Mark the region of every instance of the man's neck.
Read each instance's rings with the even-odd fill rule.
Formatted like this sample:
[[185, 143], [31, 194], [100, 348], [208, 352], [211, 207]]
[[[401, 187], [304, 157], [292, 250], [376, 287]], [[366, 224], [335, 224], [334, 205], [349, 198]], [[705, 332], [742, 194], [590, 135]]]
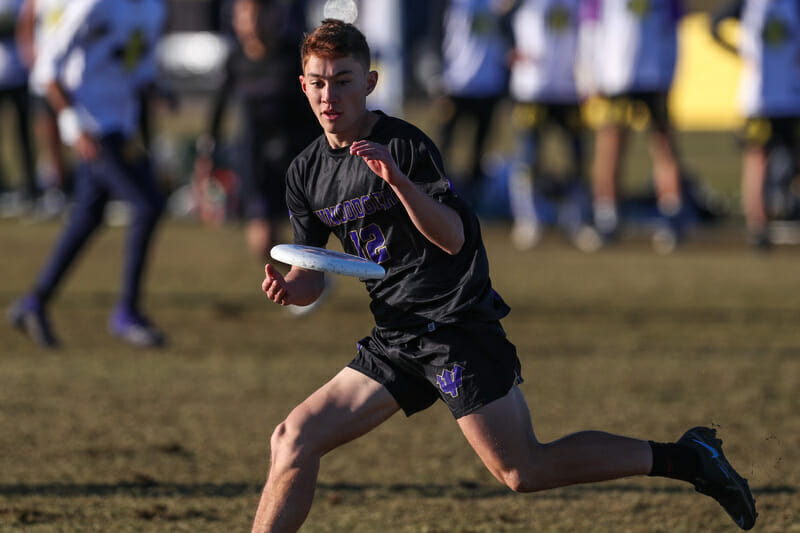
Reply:
[[364, 114], [358, 126], [357, 130], [355, 129], [351, 132], [340, 135], [334, 133], [326, 134], [327, 140], [330, 146], [335, 149], [342, 148], [348, 146], [357, 140], [362, 139], [368, 136], [379, 119], [379, 115], [369, 110], [365, 110]]

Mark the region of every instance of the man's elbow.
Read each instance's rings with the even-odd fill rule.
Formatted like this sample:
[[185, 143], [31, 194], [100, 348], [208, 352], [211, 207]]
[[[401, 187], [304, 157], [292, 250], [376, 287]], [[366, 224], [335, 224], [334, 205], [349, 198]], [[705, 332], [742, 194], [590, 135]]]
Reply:
[[441, 248], [450, 255], [456, 255], [460, 252], [463, 247], [465, 240], [463, 230], [453, 236], [446, 245]]

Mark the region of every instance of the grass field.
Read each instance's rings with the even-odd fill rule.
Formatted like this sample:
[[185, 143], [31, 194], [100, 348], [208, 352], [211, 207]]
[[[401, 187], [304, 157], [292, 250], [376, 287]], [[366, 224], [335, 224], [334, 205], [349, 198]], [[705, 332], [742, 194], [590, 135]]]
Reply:
[[[114, 300], [123, 231], [111, 228], [98, 238], [75, 270], [52, 306], [52, 318], [66, 348], [58, 352], [42, 352], [5, 324], [0, 329], [0, 531], [215, 531], [248, 531], [266, 470], [269, 434], [290, 409], [351, 359], [355, 342], [371, 329], [366, 293], [357, 281], [340, 278], [326, 304], [310, 317], [294, 318], [259, 294], [262, 266], [246, 257], [239, 227], [213, 229], [172, 221], [162, 226], [148, 280], [147, 308], [170, 335], [171, 345], [164, 351], [139, 351], [116, 343], [104, 332], [107, 313]], [[701, 423], [719, 428], [728, 457], [751, 482], [761, 514], [756, 531], [800, 532], [800, 391], [800, 298], [800, 248], [783, 247], [766, 256], [755, 255], [743, 244], [739, 231], [724, 228], [702, 235], [672, 257], [655, 256], [644, 241], [633, 237], [616, 248], [592, 255], [580, 254], [552, 235], [533, 252], [519, 253], [510, 246], [504, 224], [485, 225], [494, 283], [514, 309], [504, 322], [522, 357], [526, 393], [539, 439], [547, 442], [575, 430], [593, 428], [658, 440], [674, 440], [687, 428]], [[304, 531], [315, 532], [684, 532], [729, 531], [736, 529], [718, 505], [680, 482], [639, 478], [528, 495], [515, 495], [495, 482], [471, 451], [448, 412], [439, 404], [409, 420], [398, 414], [371, 434], [330, 454], [323, 461], [316, 501]], [[3, 277], [0, 281], [0, 303], [4, 308], [30, 283], [59, 227], [54, 223], [32, 225], [0, 220]]]

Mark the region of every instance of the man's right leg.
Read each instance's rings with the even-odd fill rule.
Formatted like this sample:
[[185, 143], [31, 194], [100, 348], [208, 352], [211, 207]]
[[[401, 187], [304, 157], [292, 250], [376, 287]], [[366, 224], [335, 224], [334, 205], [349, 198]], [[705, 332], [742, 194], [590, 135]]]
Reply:
[[757, 516], [755, 503], [746, 480], [737, 473], [722, 453], [722, 441], [716, 438], [715, 430], [699, 427], [689, 430], [675, 443], [657, 443], [595, 431], [584, 431], [572, 434], [547, 444], [539, 443], [535, 437], [527, 405], [520, 389], [514, 386], [507, 395], [457, 420], [465, 437], [492, 474], [499, 480], [517, 492], [532, 492], [581, 483], [597, 482], [638, 475], [660, 476], [692, 482], [698, 491], [715, 499], [742, 529], [752, 529]]
[[252, 532], [293, 532], [298, 530], [306, 518], [312, 503], [321, 457], [328, 452], [372, 430], [399, 410], [397, 402], [381, 384], [351, 368], [345, 368], [330, 381], [315, 392], [294, 409], [285, 420], [278, 425], [271, 438], [271, 463], [267, 481], [263, 490], [253, 525]]
[[766, 178], [767, 164], [767, 154], [765, 149], [761, 146], [753, 144], [745, 147], [743, 154], [742, 173], [742, 198], [748, 238], [753, 244], [759, 247], [766, 247], [769, 243], [767, 232], [767, 226], [768, 220], [764, 202], [764, 186]]
[[92, 235], [101, 226], [105, 206], [108, 200], [108, 191], [98, 177], [100, 161], [81, 162], [76, 179], [73, 205], [70, 211], [68, 221], [35, 284], [33, 292], [45, 303], [47, 302]]
[[534, 177], [535, 171], [538, 166], [540, 132], [538, 123], [526, 126], [516, 132], [516, 152], [509, 179], [509, 198], [513, 222], [511, 237], [514, 246], [520, 250], [528, 250], [536, 246], [541, 238], [542, 232], [537, 214], [534, 193]]
[[592, 180], [594, 204], [594, 216], [596, 229], [605, 237], [610, 237], [617, 231], [619, 220], [617, 209], [617, 179], [627, 134], [620, 125], [608, 124], [599, 129], [596, 134], [594, 160], [592, 166]]
[[107, 199], [107, 193], [94, 179], [90, 163], [83, 163], [80, 168], [80, 176], [76, 183], [75, 201], [67, 223], [39, 275], [31, 291], [15, 302], [8, 311], [8, 320], [38, 344], [47, 347], [56, 347], [59, 343], [50, 327], [46, 311], [46, 305], [92, 234], [99, 226], [102, 220], [103, 208]]

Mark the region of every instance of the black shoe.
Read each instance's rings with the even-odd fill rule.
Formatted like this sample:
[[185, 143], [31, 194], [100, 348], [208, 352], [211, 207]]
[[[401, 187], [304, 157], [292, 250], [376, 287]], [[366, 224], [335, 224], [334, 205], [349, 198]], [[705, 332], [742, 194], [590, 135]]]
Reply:
[[41, 302], [36, 296], [30, 295], [26, 295], [15, 302], [7, 311], [7, 318], [9, 323], [24, 333], [38, 345], [47, 348], [58, 348], [59, 342], [53, 333]]
[[693, 482], [697, 491], [713, 498], [722, 506], [740, 528], [748, 530], [754, 526], [758, 514], [755, 507], [755, 501], [751, 493], [747, 480], [742, 478], [734, 469], [727, 460], [722, 451], [722, 441], [716, 437], [716, 430], [703, 427], [696, 427], [687, 431], [677, 443], [690, 447], [696, 451], [700, 460], [700, 470]]
[[748, 232], [747, 237], [747, 241], [748, 243], [754, 251], [762, 253], [771, 251], [772, 243], [768, 230], [764, 229], [765, 230]]

